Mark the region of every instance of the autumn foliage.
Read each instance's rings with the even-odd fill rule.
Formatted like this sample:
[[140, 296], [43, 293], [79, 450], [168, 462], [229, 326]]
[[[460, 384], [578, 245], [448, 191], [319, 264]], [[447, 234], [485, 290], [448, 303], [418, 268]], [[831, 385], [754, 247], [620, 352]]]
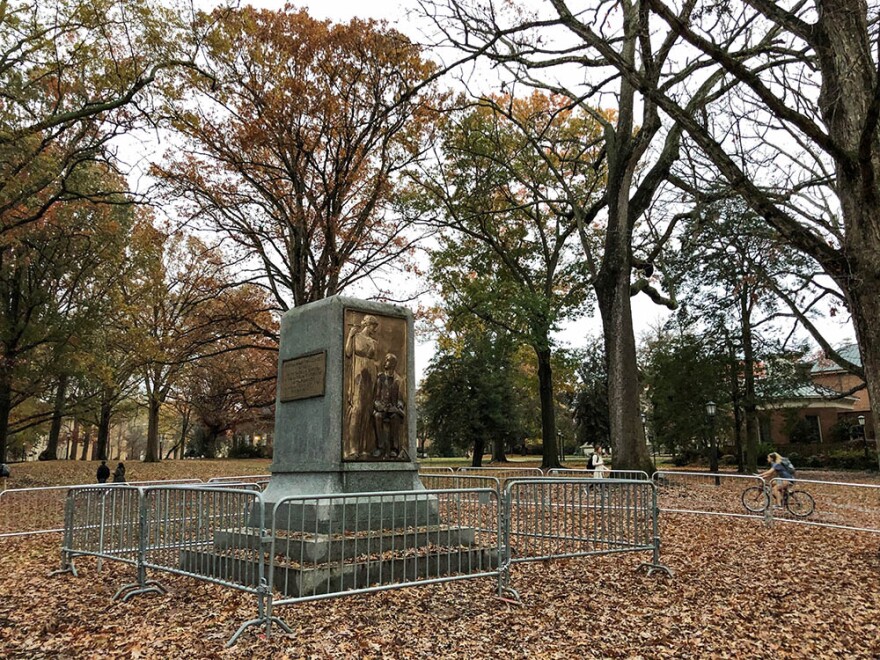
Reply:
[[171, 198], [184, 205], [183, 212], [204, 226], [228, 235], [255, 280], [266, 286], [283, 309], [336, 294], [389, 266], [403, 266], [410, 247], [407, 225], [392, 209], [394, 186], [401, 171], [422, 156], [434, 116], [432, 87], [418, 87], [432, 75], [433, 66], [423, 59], [419, 48], [399, 33], [373, 21], [354, 20], [344, 25], [315, 20], [303, 11], [262, 11], [246, 6], [238, 11], [220, 10], [204, 18], [213, 26], [205, 45], [204, 72], [181, 78], [178, 102], [171, 108], [173, 127], [185, 141], [184, 149], [170, 154], [167, 162], [154, 168]]

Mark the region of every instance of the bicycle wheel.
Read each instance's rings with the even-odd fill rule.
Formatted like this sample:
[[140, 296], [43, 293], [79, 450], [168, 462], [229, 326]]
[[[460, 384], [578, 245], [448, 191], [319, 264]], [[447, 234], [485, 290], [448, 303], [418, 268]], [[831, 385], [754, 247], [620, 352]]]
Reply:
[[754, 513], [762, 513], [769, 506], [770, 500], [769, 496], [762, 487], [754, 486], [744, 490], [741, 497], [743, 505], [747, 511]]
[[813, 497], [805, 491], [791, 491], [788, 495], [786, 506], [787, 510], [793, 515], [797, 517], [807, 517], [813, 513], [815, 506]]

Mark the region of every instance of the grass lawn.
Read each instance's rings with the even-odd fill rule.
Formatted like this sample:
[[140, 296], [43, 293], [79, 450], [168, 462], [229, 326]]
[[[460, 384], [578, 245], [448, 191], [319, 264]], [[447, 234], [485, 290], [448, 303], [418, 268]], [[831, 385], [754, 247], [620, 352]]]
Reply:
[[[168, 460], [157, 463], [145, 463], [138, 461], [126, 462], [126, 478], [128, 482], [198, 478], [206, 481], [212, 477], [249, 475], [254, 474], [268, 474], [268, 467], [271, 461], [267, 459], [188, 459], [186, 460]], [[11, 464], [11, 475], [6, 488], [21, 488], [95, 483], [97, 469], [101, 461], [48, 461]], [[115, 468], [117, 461], [108, 461], [111, 471]]]

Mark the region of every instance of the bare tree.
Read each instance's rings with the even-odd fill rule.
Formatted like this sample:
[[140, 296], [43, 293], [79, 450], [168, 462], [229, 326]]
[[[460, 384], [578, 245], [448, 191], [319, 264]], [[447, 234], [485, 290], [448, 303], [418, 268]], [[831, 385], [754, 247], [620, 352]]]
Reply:
[[[683, 13], [676, 3], [648, 0], [641, 9], [654, 29], [662, 25], [678, 38], [677, 52], [690, 54], [690, 68], [666, 73], [662, 86], [648, 72], [619, 56], [612, 42], [598, 40], [581, 16], [571, 15], [564, 0], [551, 1], [573, 32], [592, 44], [640, 93], [645, 102], [658, 105], [699, 146], [719, 173], [785, 241], [814, 259], [840, 290], [854, 325], [862, 359], [862, 367], [844, 361], [820, 336], [815, 337], [827, 354], [866, 380], [875, 422], [880, 418], [880, 290], [880, 56], [871, 49], [878, 38], [878, 8], [861, 0], [820, 0], [785, 3], [751, 0], [736, 4], [694, 3], [694, 11]], [[729, 89], [702, 115], [686, 110], [697, 73], [701, 78], [712, 73], [723, 75]]]

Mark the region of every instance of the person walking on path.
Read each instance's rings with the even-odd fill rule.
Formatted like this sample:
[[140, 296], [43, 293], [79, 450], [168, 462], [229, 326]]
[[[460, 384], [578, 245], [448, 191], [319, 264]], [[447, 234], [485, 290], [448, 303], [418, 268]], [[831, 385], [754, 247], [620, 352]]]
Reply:
[[611, 470], [606, 466], [602, 457], [602, 450], [600, 446], [594, 447], [594, 452], [591, 456], [587, 467], [592, 470], [594, 478], [602, 478]]
[[98, 483], [106, 483], [111, 474], [109, 467], [106, 464], [106, 460], [102, 460], [100, 465], [97, 469], [96, 476]]
[[117, 466], [113, 474], [113, 483], [125, 483], [126, 481], [125, 475], [126, 471], [124, 464], [121, 461]]

